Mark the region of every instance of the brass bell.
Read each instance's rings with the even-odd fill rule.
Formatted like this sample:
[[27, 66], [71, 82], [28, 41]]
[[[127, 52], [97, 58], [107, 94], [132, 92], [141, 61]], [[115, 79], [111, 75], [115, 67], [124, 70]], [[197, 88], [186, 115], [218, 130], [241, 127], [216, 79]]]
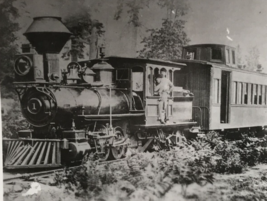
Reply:
[[69, 76], [67, 77], [68, 83], [77, 83], [77, 80], [81, 80], [81, 79], [78, 75], [78, 69], [76, 68], [71, 68], [73, 69], [69, 69]]

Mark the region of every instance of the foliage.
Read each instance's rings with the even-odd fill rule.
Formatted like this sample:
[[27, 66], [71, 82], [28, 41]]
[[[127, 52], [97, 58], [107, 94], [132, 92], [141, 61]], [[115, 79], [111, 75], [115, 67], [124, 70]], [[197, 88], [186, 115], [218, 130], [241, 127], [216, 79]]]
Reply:
[[75, 191], [77, 196], [81, 196], [89, 200], [94, 199], [99, 199], [114, 198], [114, 200], [123, 200], [127, 199], [134, 200], [157, 200], [161, 198], [173, 188], [177, 184], [181, 184], [183, 195], [186, 195], [186, 190], [189, 185], [196, 183], [202, 186], [213, 182], [213, 175], [210, 171], [210, 167], [211, 155], [206, 153], [211, 151], [210, 147], [208, 146], [201, 151], [194, 147], [199, 147], [197, 142], [194, 142], [194, 145], [186, 145], [180, 149], [169, 151], [161, 151], [157, 153], [147, 153], [137, 154], [127, 159], [127, 163], [120, 164], [100, 166], [97, 161], [89, 160], [86, 164], [73, 170], [66, 170], [63, 175], [56, 174], [55, 178], [56, 184], [60, 186], [65, 186], [66, 191]]
[[75, 59], [79, 58], [83, 58], [83, 54], [84, 42], [88, 43], [92, 42], [92, 36], [95, 28], [97, 36], [101, 36], [104, 32], [103, 28], [104, 28], [102, 23], [97, 20], [92, 19], [90, 12], [84, 9], [80, 9], [82, 10], [78, 13], [72, 14], [73, 15], [68, 15], [65, 19], [65, 23], [68, 29], [73, 33], [71, 50], [63, 54], [63, 57], [72, 55]]
[[[213, 132], [207, 134], [202, 139], [210, 145], [214, 151], [214, 155], [213, 157], [216, 162], [214, 166], [214, 171], [218, 173], [240, 173], [248, 166], [253, 166], [259, 163], [266, 162], [267, 148], [266, 149], [267, 142], [267, 138], [256, 138], [253, 132], [251, 132], [251, 135], [245, 134], [240, 135], [241, 138], [236, 140], [231, 140], [227, 139], [227, 135], [223, 136], [217, 133]], [[235, 133], [230, 133], [233, 135], [238, 135]]]
[[[140, 42], [144, 44], [144, 48], [139, 51], [139, 56], [143, 58], [154, 58], [171, 60], [180, 58], [182, 46], [188, 44], [189, 40], [184, 30], [185, 20], [179, 18], [187, 13], [189, 9], [189, 5], [186, 1], [182, 0], [158, 0], [157, 5], [162, 9], [167, 9], [167, 18], [163, 20], [162, 26], [160, 29], [156, 28], [147, 30], [149, 36], [142, 38], [144, 39]], [[114, 17], [115, 20], [119, 20], [122, 15], [124, 10], [126, 9], [129, 16], [129, 20], [128, 23], [133, 24], [134, 27], [141, 27], [142, 23], [140, 19], [140, 13], [144, 8], [152, 6], [154, 2], [150, 0], [131, 0], [127, 1], [117, 0], [117, 10]]]
[[29, 127], [29, 125], [25, 119], [22, 116], [20, 108], [19, 102], [15, 101], [12, 104], [12, 109], [7, 112], [7, 114], [2, 116], [2, 132], [3, 137], [14, 138], [18, 137], [17, 136], [17, 132], [20, 130], [22, 130]]
[[[168, 19], [175, 19], [181, 16], [183, 16], [187, 14], [189, 9], [189, 3], [183, 0], [163, 0], [165, 1], [160, 0], [159, 2], [158, 0], [158, 4], [161, 8], [165, 8], [167, 9]], [[173, 18], [170, 16], [174, 16]]]
[[140, 11], [146, 6], [147, 7], [149, 7], [150, 0], [131, 0], [127, 1], [119, 0], [117, 2], [117, 9], [115, 13], [114, 18], [115, 20], [119, 20], [120, 19], [123, 12], [124, 7], [126, 7], [128, 8], [127, 12], [129, 16], [129, 20], [128, 23], [130, 23], [134, 25], [135, 27], [139, 27], [141, 24], [139, 16]]
[[260, 53], [257, 47], [253, 47], [249, 49], [248, 53], [245, 57], [245, 59], [243, 59], [243, 58], [240, 45], [238, 45], [236, 49], [237, 57], [237, 64], [238, 68], [261, 72], [264, 70], [263, 66], [259, 63]]
[[13, 80], [14, 80], [13, 78], [9, 76], [5, 76], [3, 79], [3, 80], [0, 87], [1, 87], [1, 98], [4, 99], [9, 99], [18, 100], [18, 97], [13, 85]]
[[15, 19], [20, 16], [19, 15], [18, 9], [15, 7], [13, 5], [16, 0], [2, 0], [0, 4], [0, 34], [1, 32], [0, 45], [1, 64], [0, 73], [0, 82], [6, 76], [12, 77], [13, 67], [13, 60], [14, 56], [17, 52], [17, 47], [15, 43], [13, 42], [15, 42], [17, 38], [15, 33], [19, 30], [19, 26], [17, 22], [15, 22]]
[[139, 51], [139, 56], [145, 58], [153, 58], [164, 59], [168, 60], [179, 59], [181, 55], [182, 51], [182, 46], [186, 45], [190, 40], [188, 39], [187, 35], [184, 31], [183, 28], [184, 30], [185, 21], [183, 20], [178, 20], [172, 21], [168, 19], [164, 19], [161, 28], [151, 29], [147, 30], [148, 34], [150, 35], [146, 37], [140, 42], [144, 44], [144, 48], [143, 49]]
[[259, 59], [260, 53], [257, 47], [252, 47], [249, 51], [247, 56], [246, 57], [247, 69], [254, 70], [255, 70], [255, 68], [259, 63]]
[[128, 23], [132, 24], [136, 27], [137, 27], [141, 26], [141, 22], [139, 16], [140, 11], [145, 7], [149, 7], [150, 0], [131, 0], [127, 1], [121, 0], [117, 0], [117, 9], [115, 13], [114, 18], [115, 20], [119, 20], [121, 18], [123, 11], [126, 6], [127, 9], [128, 7], [127, 12], [129, 16], [129, 20]]
[[257, 47], [252, 47], [250, 50], [249, 48], [248, 55], [246, 55], [246, 69], [251, 70], [257, 71], [261, 72], [263, 69], [262, 65], [259, 63], [260, 53]]
[[[150, 0], [131, 0], [125, 1], [121, 0], [117, 0], [117, 9], [115, 13], [114, 18], [115, 20], [119, 20], [122, 16], [124, 8], [129, 16], [128, 24], [133, 24], [134, 27], [139, 27], [143, 24], [142, 23], [140, 19], [140, 13], [143, 9], [148, 8], [155, 2]], [[158, 0], [157, 3], [158, 6], [163, 9], [165, 8], [167, 11], [167, 16], [169, 20], [173, 19], [172, 15], [174, 18], [175, 19], [188, 13], [189, 7], [188, 3], [184, 0]]]
[[[201, 186], [214, 182], [214, 172], [221, 173], [241, 173], [247, 165], [253, 165], [261, 161], [266, 155], [267, 138], [257, 138], [243, 134], [241, 140], [230, 141], [218, 133], [212, 132], [202, 137], [194, 140], [189, 143], [182, 143], [177, 147], [169, 151], [162, 151], [150, 153], [136, 153], [132, 157], [126, 158], [126, 162], [113, 163], [102, 165], [95, 158], [93, 154], [89, 156], [89, 160], [81, 166], [73, 169], [66, 168], [63, 173], [56, 173], [54, 179], [57, 186], [64, 190], [64, 194], [69, 195], [75, 195], [72, 200], [159, 200], [166, 199], [168, 195], [175, 191], [177, 197], [192, 200], [193, 196], [196, 200], [206, 200], [198, 193], [192, 195], [192, 191], [187, 191], [188, 187], [195, 183]], [[228, 191], [227, 200], [233, 200], [240, 199], [245, 200], [262, 199], [266, 199], [264, 192], [266, 189], [266, 173], [261, 172], [260, 178], [256, 180], [249, 177], [243, 180], [243, 175], [237, 179], [233, 177], [227, 177], [227, 190], [231, 186], [230, 191], [230, 195]], [[177, 191], [177, 187], [181, 188], [181, 196]], [[240, 191], [243, 191], [247, 196], [240, 195]], [[258, 150], [255, 157], [252, 155]], [[208, 200], [218, 200], [212, 198]], [[215, 188], [220, 187], [216, 185]]]
[[241, 159], [240, 153], [240, 149], [233, 145], [233, 144], [226, 141], [219, 144], [215, 147], [215, 151], [218, 156], [217, 163], [215, 167], [215, 172], [220, 173], [241, 173], [245, 165], [245, 164]]
[[230, 200], [234, 201], [237, 200], [242, 200], [246, 201], [255, 200], [265, 200], [267, 199], [266, 190], [267, 189], [266, 182], [266, 173], [260, 173], [260, 178], [248, 176], [249, 177], [240, 179], [237, 181], [233, 179], [232, 178], [229, 182], [232, 187], [233, 191], [232, 195]]
[[240, 140], [233, 142], [234, 145], [240, 149], [240, 154], [241, 160], [249, 166], [253, 166], [257, 164], [259, 160], [261, 153], [260, 154], [261, 149], [260, 144], [260, 139], [248, 137], [246, 137], [241, 140]]

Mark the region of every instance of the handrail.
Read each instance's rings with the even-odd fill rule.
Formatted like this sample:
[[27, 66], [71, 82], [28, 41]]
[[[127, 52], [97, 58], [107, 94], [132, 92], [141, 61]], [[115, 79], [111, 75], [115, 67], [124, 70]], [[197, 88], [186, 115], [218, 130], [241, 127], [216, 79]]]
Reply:
[[202, 111], [201, 107], [197, 106], [193, 106], [193, 108], [195, 108], [199, 109], [200, 113], [200, 126], [202, 129], [203, 125], [202, 116]]

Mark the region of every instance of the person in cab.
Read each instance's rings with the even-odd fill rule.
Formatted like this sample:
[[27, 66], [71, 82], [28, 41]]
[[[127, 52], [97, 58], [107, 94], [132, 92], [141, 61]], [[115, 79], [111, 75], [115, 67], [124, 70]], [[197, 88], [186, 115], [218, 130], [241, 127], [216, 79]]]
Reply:
[[169, 98], [171, 93], [173, 90], [174, 86], [172, 82], [168, 79], [166, 75], [167, 75], [166, 69], [162, 69], [160, 73], [157, 77], [156, 79], [157, 83], [157, 86], [155, 87], [155, 91], [158, 92], [160, 99], [159, 97], [159, 102], [158, 106], [159, 110], [159, 121], [163, 124], [165, 124], [168, 120], [167, 110], [168, 108], [168, 98]]

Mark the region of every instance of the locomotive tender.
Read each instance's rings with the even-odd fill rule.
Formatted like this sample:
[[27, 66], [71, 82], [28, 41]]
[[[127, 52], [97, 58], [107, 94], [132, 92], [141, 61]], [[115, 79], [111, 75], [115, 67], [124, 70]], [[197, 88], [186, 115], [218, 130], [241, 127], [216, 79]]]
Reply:
[[[102, 160], [123, 158], [128, 147], [135, 148], [140, 152], [148, 150], [157, 150], [171, 147], [176, 145], [183, 135], [195, 135], [198, 131], [192, 118], [192, 111], [193, 95], [188, 91], [177, 85], [175, 81], [180, 77], [181, 70], [187, 66], [183, 63], [144, 59], [117, 57], [107, 57], [79, 63], [71, 62], [66, 66], [60, 66], [58, 60], [59, 53], [71, 35], [67, 28], [63, 25], [58, 17], [37, 17], [24, 34], [35, 49], [18, 55], [15, 61], [15, 80], [14, 84], [20, 100], [22, 113], [25, 118], [31, 125], [29, 129], [18, 131], [19, 139], [4, 139], [4, 168], [10, 169], [27, 168], [38, 168], [57, 167], [67, 164], [80, 163], [88, 153], [94, 152]], [[155, 91], [155, 78], [163, 67], [167, 72], [168, 78], [174, 82], [174, 89], [168, 101], [168, 110], [169, 124], [161, 124], [158, 118], [158, 95]]]

